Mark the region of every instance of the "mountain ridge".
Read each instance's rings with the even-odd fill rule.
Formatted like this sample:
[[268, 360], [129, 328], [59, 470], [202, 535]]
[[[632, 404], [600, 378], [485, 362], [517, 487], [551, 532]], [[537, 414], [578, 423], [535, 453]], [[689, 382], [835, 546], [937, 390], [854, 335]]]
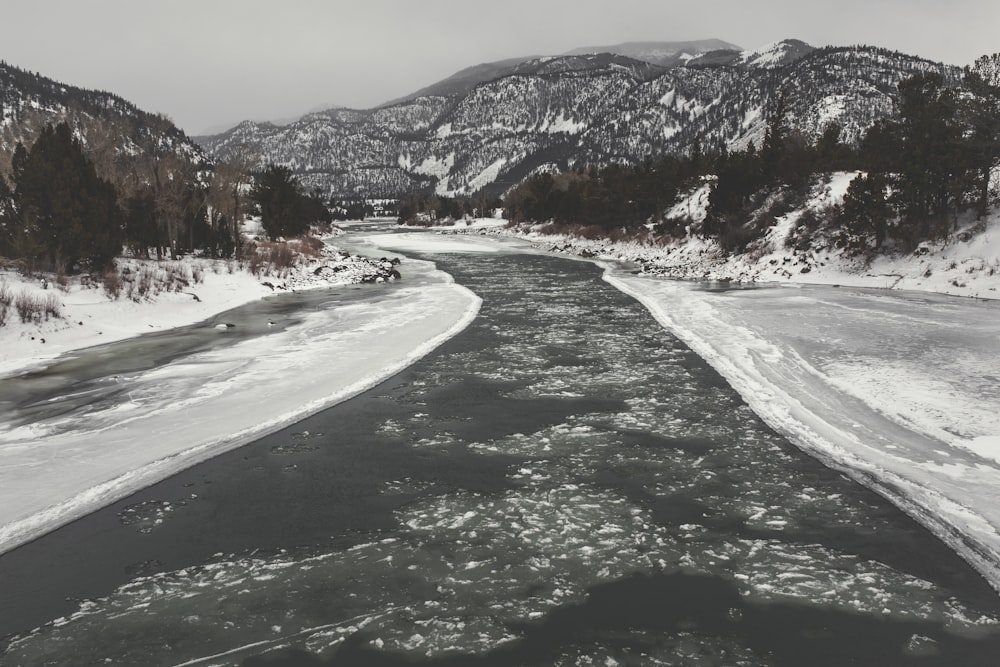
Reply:
[[17, 143], [31, 145], [35, 134], [45, 125], [72, 120], [84, 148], [113, 150], [126, 154], [141, 152], [160, 155], [171, 153], [191, 163], [203, 163], [208, 159], [200, 146], [164, 115], [145, 111], [117, 94], [105, 91], [86, 89], [63, 83], [0, 61], [0, 157], [11, 155]]
[[959, 69], [876, 47], [812, 47], [797, 40], [783, 40], [762, 48], [728, 55], [711, 64], [692, 62], [671, 69], [611, 53], [552, 56], [507, 63], [498, 76], [454, 93], [411, 97], [400, 103], [367, 110], [344, 110], [309, 115], [281, 129], [245, 123], [227, 133], [198, 139], [209, 153], [222, 158], [237, 146], [252, 146], [265, 161], [289, 166], [307, 186], [334, 197], [398, 197], [413, 191], [433, 191], [440, 195], [470, 195], [485, 187], [500, 193], [534, 172], [615, 163], [636, 164], [663, 154], [689, 152], [697, 141], [705, 150], [738, 150], [762, 142], [768, 119], [782, 96], [787, 97], [790, 128], [813, 140], [833, 121], [841, 125], [843, 140], [855, 144], [871, 124], [893, 112], [898, 83], [914, 73], [935, 70], [957, 85]]
[[561, 55], [584, 55], [600, 53], [612, 53], [666, 67], [680, 66], [700, 54], [718, 50], [730, 50], [743, 51], [741, 47], [716, 38], [686, 41], [644, 41], [626, 42], [610, 46], [584, 47], [571, 50]]

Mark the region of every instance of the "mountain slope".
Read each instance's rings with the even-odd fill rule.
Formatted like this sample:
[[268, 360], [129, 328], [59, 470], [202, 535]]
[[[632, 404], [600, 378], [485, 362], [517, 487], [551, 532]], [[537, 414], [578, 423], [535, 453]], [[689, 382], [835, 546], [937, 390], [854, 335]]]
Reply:
[[[688, 152], [697, 140], [706, 148], [738, 149], [763, 140], [767, 122], [782, 95], [786, 98], [788, 126], [813, 139], [831, 122], [841, 124], [845, 141], [856, 142], [873, 122], [893, 112], [897, 83], [917, 72], [935, 70], [957, 83], [958, 69], [873, 47], [813, 48], [801, 42], [789, 39], [755, 51], [716, 51], [690, 61], [688, 66], [667, 68], [613, 53], [583, 54], [523, 60], [431, 88], [442, 94], [421, 95], [372, 110], [333, 110], [305, 117], [286, 127], [246, 122], [224, 134], [199, 139], [211, 154], [222, 157], [241, 147], [252, 147], [265, 161], [288, 165], [310, 186], [334, 196], [397, 197], [418, 189], [446, 195], [471, 194], [483, 187], [502, 192], [535, 171], [563, 169], [586, 164], [635, 163], [664, 154]], [[495, 78], [474, 83], [476, 77], [498, 72]]]
[[589, 47], [578, 48], [568, 52], [564, 55], [582, 55], [602, 53], [611, 53], [665, 67], [675, 67], [684, 65], [693, 58], [709, 52], [721, 50], [730, 50], [741, 51], [740, 47], [718, 39], [708, 39], [706, 40], [667, 42], [630, 42], [611, 46]]
[[164, 116], [146, 112], [120, 97], [107, 92], [88, 90], [60, 83], [40, 75], [0, 62], [0, 165], [6, 164], [18, 142], [30, 145], [38, 131], [47, 124], [54, 124], [64, 120], [71, 120], [85, 148], [127, 155], [146, 153], [153, 155], [174, 154], [188, 161], [200, 163], [208, 159], [202, 149]]

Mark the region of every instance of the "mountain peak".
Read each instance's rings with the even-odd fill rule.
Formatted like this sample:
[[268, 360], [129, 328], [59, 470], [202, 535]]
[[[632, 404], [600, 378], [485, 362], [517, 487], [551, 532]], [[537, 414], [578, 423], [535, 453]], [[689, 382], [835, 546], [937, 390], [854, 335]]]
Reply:
[[796, 61], [815, 50], [812, 46], [800, 40], [794, 39], [786, 39], [774, 42], [752, 50], [742, 51], [737, 59], [735, 64], [766, 69], [772, 69], [783, 66]]
[[567, 52], [566, 56], [602, 53], [609, 53], [634, 59], [665, 67], [674, 67], [683, 65], [692, 58], [711, 51], [726, 50], [742, 51], [742, 47], [717, 39], [688, 41], [660, 41], [628, 42], [610, 46], [584, 47]]

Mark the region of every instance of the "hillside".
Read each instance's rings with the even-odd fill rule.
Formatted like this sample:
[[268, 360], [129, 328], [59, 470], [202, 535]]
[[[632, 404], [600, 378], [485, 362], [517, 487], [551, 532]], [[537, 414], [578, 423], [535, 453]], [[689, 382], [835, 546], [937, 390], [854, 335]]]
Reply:
[[585, 47], [572, 50], [563, 55], [581, 55], [607, 53], [619, 55], [668, 68], [682, 66], [694, 59], [711, 52], [722, 50], [732, 50], [739, 53], [741, 48], [733, 44], [717, 39], [674, 42], [630, 42], [608, 46]]
[[739, 149], [762, 141], [767, 121], [782, 94], [786, 95], [790, 128], [815, 139], [831, 121], [841, 124], [843, 141], [856, 142], [867, 127], [893, 110], [899, 82], [915, 73], [931, 70], [942, 73], [948, 81], [957, 82], [959, 69], [872, 47], [814, 48], [794, 39], [753, 50], [715, 49], [688, 61], [686, 66], [665, 67], [619, 54], [580, 54], [509, 61], [467, 70], [398, 102], [370, 110], [336, 109], [309, 115], [287, 126], [245, 122], [223, 134], [197, 139], [211, 155], [223, 158], [249, 147], [266, 161], [290, 166], [308, 186], [333, 196], [397, 197], [417, 190], [447, 195], [469, 195], [484, 187], [500, 193], [534, 172], [571, 168], [585, 164], [638, 163], [664, 153], [687, 153], [698, 140], [704, 149]]
[[69, 119], [78, 130], [79, 138], [87, 149], [96, 154], [97, 159], [112, 162], [124, 156], [146, 154], [158, 156], [173, 154], [189, 162], [202, 163], [208, 159], [201, 147], [190, 139], [165, 116], [147, 112], [115, 94], [79, 88], [0, 62], [0, 174], [9, 166], [10, 156], [18, 143], [30, 145], [42, 127]]
[[774, 219], [763, 234], [742, 252], [729, 252], [716, 240], [697, 233], [706, 217], [713, 176], [680, 195], [665, 215], [690, 221], [691, 234], [681, 239], [657, 239], [653, 237], [629, 240], [589, 239], [566, 233], [552, 233], [552, 225], [532, 224], [507, 225], [503, 219], [473, 224], [463, 221], [437, 228], [440, 233], [511, 236], [531, 241], [539, 249], [560, 254], [625, 261], [636, 265], [636, 274], [736, 287], [758, 284], [816, 284], [921, 291], [992, 300], [1000, 299], [1000, 208], [995, 207], [980, 220], [972, 212], [961, 216], [953, 234], [946, 239], [925, 241], [912, 253], [896, 249], [865, 257], [848, 251], [822, 230], [803, 236], [804, 225], [809, 217], [821, 217], [833, 207], [842, 205], [846, 191], [859, 172], [838, 172], [817, 177], [800, 203]]

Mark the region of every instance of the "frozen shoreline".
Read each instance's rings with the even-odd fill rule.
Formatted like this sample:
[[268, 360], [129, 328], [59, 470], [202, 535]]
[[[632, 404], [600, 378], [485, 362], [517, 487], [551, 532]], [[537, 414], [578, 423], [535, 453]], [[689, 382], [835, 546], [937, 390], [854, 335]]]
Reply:
[[376, 304], [368, 301], [311, 313], [298, 323], [274, 333], [183, 358], [150, 371], [113, 379], [126, 384], [129, 401], [24, 426], [0, 425], [0, 554], [177, 472], [274, 431], [371, 388], [416, 361], [465, 328], [476, 317], [481, 300], [428, 263], [408, 262], [408, 272], [418, 271], [424, 280], [415, 287], [402, 283], [381, 294]]
[[176, 260], [118, 260], [119, 270], [128, 270], [138, 283], [143, 277], [152, 283], [145, 295], [123, 293], [113, 299], [99, 285], [83, 286], [77, 279], [61, 289], [55, 284], [25, 279], [12, 271], [0, 271], [0, 285], [15, 296], [23, 292], [40, 300], [51, 297], [60, 303], [61, 316], [36, 323], [22, 323], [15, 312], [8, 313], [6, 324], [0, 328], [0, 379], [46, 366], [58, 357], [86, 348], [154, 332], [195, 324], [237, 307], [277, 294], [358, 283], [371, 274], [373, 267], [370, 259], [344, 255], [334, 246], [326, 245], [318, 258], [301, 257], [298, 264], [275, 275], [254, 275], [231, 260], [196, 259], [189, 257]]
[[[876, 491], [918, 520], [969, 562], [1000, 592], [1000, 509], [994, 501], [1000, 477], [1000, 400], [990, 389], [990, 380], [1000, 368], [1000, 314], [995, 303], [924, 304], [907, 294], [873, 296], [862, 292], [859, 298], [822, 287], [814, 289], [776, 288], [728, 293], [710, 292], [680, 283], [629, 275], [608, 265], [604, 280], [640, 301], [662, 325], [686, 343], [722, 375], [764, 421], [804, 451]], [[901, 343], [855, 356], [854, 345], [870, 343], [881, 331], [860, 330], [869, 327], [891, 329], [905, 316], [913, 328]], [[936, 336], [947, 335], [951, 325], [974, 329], [945, 353], [960, 349], [964, 354], [953, 359], [941, 358], [923, 345]], [[881, 319], [881, 309], [898, 308]], [[825, 331], [830, 339], [812, 344]], [[864, 300], [873, 301], [865, 312]]]

